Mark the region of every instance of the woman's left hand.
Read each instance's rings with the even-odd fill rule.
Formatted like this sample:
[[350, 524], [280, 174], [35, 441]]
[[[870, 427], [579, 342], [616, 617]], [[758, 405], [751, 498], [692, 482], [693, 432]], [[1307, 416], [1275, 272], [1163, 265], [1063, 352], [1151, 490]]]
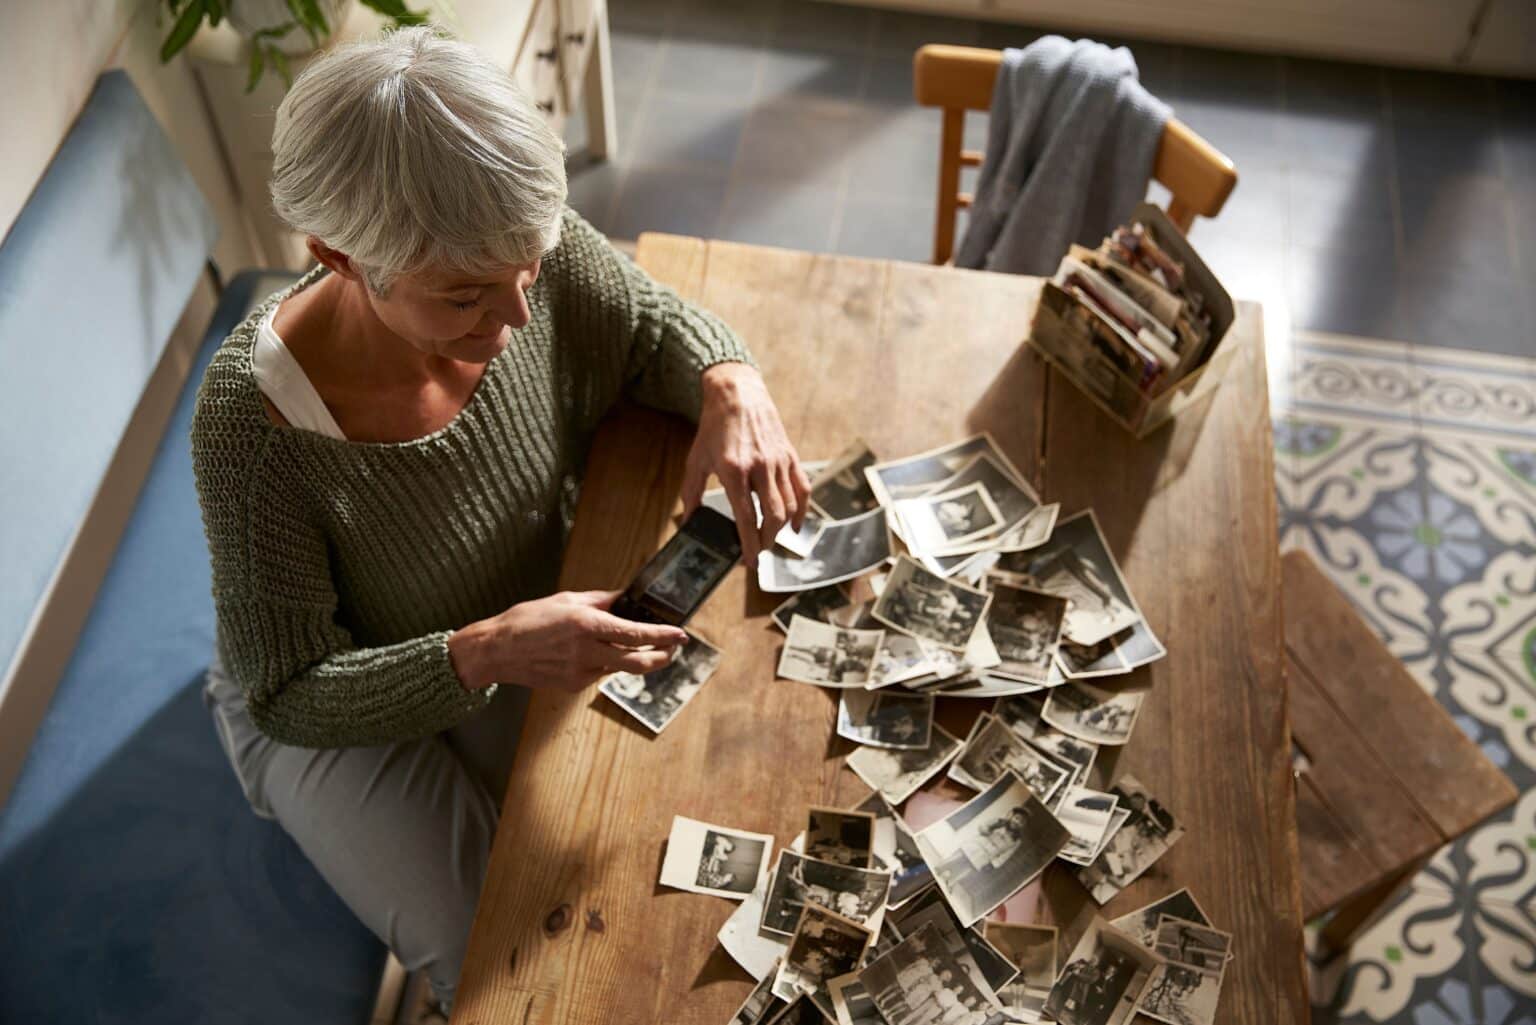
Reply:
[[[721, 363], [707, 369], [703, 375], [703, 401], [697, 433], [686, 463], [682, 494], [685, 518], [699, 506], [710, 473], [718, 477], [726, 491], [741, 538], [744, 564], [755, 568], [758, 553], [771, 547], [776, 536], [787, 523], [799, 529], [809, 508], [810, 482], [786, 434], [778, 412], [758, 371], [744, 363]], [[762, 513], [761, 527], [754, 530], [757, 520], [751, 495], [756, 494]]]

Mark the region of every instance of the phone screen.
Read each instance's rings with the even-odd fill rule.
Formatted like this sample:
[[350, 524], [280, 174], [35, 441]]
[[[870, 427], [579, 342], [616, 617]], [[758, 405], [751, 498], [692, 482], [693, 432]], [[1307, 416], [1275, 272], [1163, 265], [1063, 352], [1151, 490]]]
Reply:
[[700, 507], [646, 565], [613, 607], [614, 615], [633, 620], [659, 622], [680, 626], [688, 620], [741, 557], [741, 551], [735, 525], [730, 519], [707, 507]]

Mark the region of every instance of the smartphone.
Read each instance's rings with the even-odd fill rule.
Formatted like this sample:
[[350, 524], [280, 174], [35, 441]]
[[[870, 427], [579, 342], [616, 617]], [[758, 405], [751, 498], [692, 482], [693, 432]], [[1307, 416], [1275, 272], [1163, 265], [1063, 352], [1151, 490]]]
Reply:
[[735, 523], [730, 518], [702, 505], [684, 522], [679, 530], [642, 569], [610, 609], [615, 616], [633, 621], [660, 623], [682, 627], [741, 558], [742, 551]]

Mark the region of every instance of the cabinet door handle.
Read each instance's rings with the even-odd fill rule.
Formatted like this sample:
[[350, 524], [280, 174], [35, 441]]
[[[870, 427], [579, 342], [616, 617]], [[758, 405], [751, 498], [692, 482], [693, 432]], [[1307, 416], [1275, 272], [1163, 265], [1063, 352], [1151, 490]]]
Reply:
[[545, 113], [552, 115], [555, 110], [555, 105], [553, 100], [547, 101], [537, 101], [536, 106]]
[[547, 50], [539, 50], [535, 52], [536, 59], [552, 62], [556, 62], [558, 55], [558, 47], [553, 47]]
[[570, 44], [580, 45], [584, 43], [585, 39], [585, 31], [577, 32], [567, 33], [565, 37], [567, 43]]

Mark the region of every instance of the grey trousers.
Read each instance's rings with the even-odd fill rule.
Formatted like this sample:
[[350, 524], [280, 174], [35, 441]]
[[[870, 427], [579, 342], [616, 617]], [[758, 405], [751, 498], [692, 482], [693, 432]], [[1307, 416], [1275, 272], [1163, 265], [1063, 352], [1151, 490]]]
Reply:
[[435, 736], [374, 747], [314, 749], [283, 745], [260, 733], [248, 716], [244, 696], [215, 653], [203, 692], [222, 744], [255, 814], [278, 821], [357, 917], [387, 945], [408, 971], [424, 970], [439, 1001], [451, 1006], [528, 697], [526, 689], [502, 683], [490, 704], [453, 728]]

